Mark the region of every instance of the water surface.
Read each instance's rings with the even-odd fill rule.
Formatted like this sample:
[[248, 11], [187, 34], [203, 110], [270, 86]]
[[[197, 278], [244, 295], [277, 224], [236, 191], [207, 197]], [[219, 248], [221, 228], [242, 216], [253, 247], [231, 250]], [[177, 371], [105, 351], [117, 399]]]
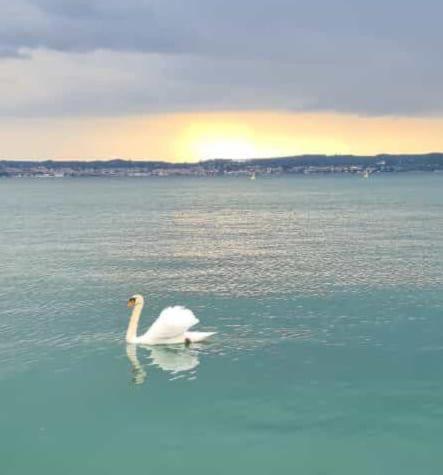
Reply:
[[[300, 473], [311, 475], [441, 474], [443, 436], [443, 387], [441, 367], [443, 352], [443, 176], [418, 174], [369, 177], [288, 177], [260, 178], [253, 182], [240, 178], [0, 179], [0, 465], [2, 475], [45, 474], [120, 474], [130, 470], [167, 474]], [[180, 303], [192, 308], [202, 322], [201, 328], [220, 332], [211, 344], [189, 348], [126, 348], [123, 338], [128, 320], [127, 298], [137, 292], [148, 300], [142, 321], [143, 329], [167, 305]]]

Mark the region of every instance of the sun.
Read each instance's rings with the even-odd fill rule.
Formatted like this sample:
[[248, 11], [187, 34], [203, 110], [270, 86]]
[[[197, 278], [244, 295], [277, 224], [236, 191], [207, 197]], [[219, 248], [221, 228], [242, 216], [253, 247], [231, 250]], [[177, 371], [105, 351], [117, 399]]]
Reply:
[[210, 120], [194, 120], [185, 128], [177, 144], [177, 148], [180, 154], [185, 156], [185, 160], [200, 161], [219, 158], [234, 159], [241, 159], [256, 158], [260, 153], [254, 131], [251, 127], [246, 124], [233, 121], [226, 121], [215, 117]]
[[[297, 131], [301, 124], [297, 124], [288, 131], [288, 123], [279, 116], [274, 114], [268, 118], [262, 114], [244, 113], [203, 113], [184, 116], [174, 141], [170, 145], [173, 152], [179, 162], [195, 162], [216, 159], [225, 159], [242, 160], [301, 154], [305, 152], [309, 145]], [[319, 139], [314, 136], [316, 143]]]
[[254, 158], [258, 155], [258, 151], [254, 143], [245, 139], [222, 137], [215, 137], [213, 138], [202, 138], [193, 144], [194, 153], [198, 158], [200, 160], [205, 160], [217, 158], [238, 159]]

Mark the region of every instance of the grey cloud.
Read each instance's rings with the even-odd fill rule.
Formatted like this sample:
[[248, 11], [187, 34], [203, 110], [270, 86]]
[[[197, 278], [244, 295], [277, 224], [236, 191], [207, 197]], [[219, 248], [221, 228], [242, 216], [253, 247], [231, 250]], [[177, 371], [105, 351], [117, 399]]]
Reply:
[[74, 0], [19, 0], [9, 15], [7, 6], [0, 35], [0, 41], [10, 47], [44, 47], [65, 50], [77, 50], [91, 51], [101, 49], [198, 54], [224, 54], [230, 56], [241, 54], [257, 57], [271, 53], [291, 57], [293, 49], [307, 36], [319, 33], [328, 37], [328, 42], [331, 46], [344, 37], [350, 40], [346, 50], [356, 49], [361, 38], [369, 36], [412, 45], [416, 44], [423, 45], [442, 38], [440, 23], [443, 6], [439, 0], [391, 0], [387, 2], [380, 0], [301, 0], [244, 0], [240, 1], [200, 0]]
[[[443, 40], [443, 31], [440, 27], [443, 5], [439, 0], [371, 0], [246, 0], [234, 2], [215, 0], [75, 0], [18, 0], [9, 2], [0, 1], [3, 14], [0, 20], [0, 72], [9, 77], [9, 84], [23, 72], [53, 86], [48, 93], [36, 92], [35, 87], [22, 78], [8, 88], [11, 99], [0, 101], [0, 114], [38, 114], [42, 109], [52, 114], [114, 114], [202, 109], [253, 109], [328, 110], [369, 114], [443, 114], [443, 97], [440, 85], [443, 78], [443, 66], [438, 48]], [[10, 58], [31, 55], [30, 65], [22, 66]]]
[[8, 47], [7, 46], [3, 47], [0, 47], [0, 59], [3, 58], [15, 58], [28, 59], [31, 57], [29, 54], [25, 53], [22, 51], [12, 47]]

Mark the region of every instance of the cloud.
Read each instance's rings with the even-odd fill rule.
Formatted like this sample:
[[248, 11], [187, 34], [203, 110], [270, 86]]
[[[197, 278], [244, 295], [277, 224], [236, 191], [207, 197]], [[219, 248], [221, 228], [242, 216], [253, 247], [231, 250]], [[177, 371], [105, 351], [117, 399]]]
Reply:
[[391, 0], [387, 2], [380, 0], [301, 0], [243, 0], [239, 2], [230, 2], [223, 0], [98, 0], [17, 0], [13, 1], [2, 1], [2, 24], [0, 42], [10, 48], [43, 48], [71, 51], [93, 51], [99, 49], [135, 51], [153, 53], [185, 54], [260, 57], [284, 57], [291, 59], [305, 49], [312, 61], [357, 55], [360, 41], [365, 38], [379, 38], [396, 43], [400, 42], [410, 45], [432, 46], [433, 40], [442, 39], [440, 20], [443, 9], [440, 0]]
[[[367, 114], [443, 114], [443, 96], [440, 85], [443, 79], [443, 66], [437, 46], [443, 41], [443, 31], [440, 27], [443, 4], [436, 0], [392, 0], [388, 2], [356, 0], [244, 0], [237, 2], [214, 0], [87, 0], [17, 0], [13, 2], [0, 0], [0, 95], [0, 115], [108, 115], [195, 110], [281, 109], [292, 110], [326, 110]], [[29, 60], [19, 60], [27, 55]]]

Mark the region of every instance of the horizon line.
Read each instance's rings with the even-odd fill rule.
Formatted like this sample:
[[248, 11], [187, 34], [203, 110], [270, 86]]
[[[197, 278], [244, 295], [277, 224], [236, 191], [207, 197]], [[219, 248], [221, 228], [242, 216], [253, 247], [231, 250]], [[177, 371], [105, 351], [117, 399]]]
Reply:
[[313, 158], [317, 157], [328, 158], [344, 157], [355, 158], [374, 159], [382, 157], [425, 157], [435, 155], [443, 155], [443, 151], [430, 151], [432, 152], [412, 153], [379, 153], [370, 155], [360, 154], [317, 154], [319, 153], [290, 155], [262, 157], [258, 158], [251, 157], [245, 158], [229, 158], [217, 157], [196, 161], [181, 161], [175, 162], [163, 160], [151, 159], [153, 160], [116, 158], [102, 159], [12, 159], [0, 159], [0, 163], [13, 162], [38, 163], [104, 163], [115, 162], [138, 163], [160, 163], [170, 165], [194, 165], [216, 161], [239, 162], [274, 160], [308, 158]]

